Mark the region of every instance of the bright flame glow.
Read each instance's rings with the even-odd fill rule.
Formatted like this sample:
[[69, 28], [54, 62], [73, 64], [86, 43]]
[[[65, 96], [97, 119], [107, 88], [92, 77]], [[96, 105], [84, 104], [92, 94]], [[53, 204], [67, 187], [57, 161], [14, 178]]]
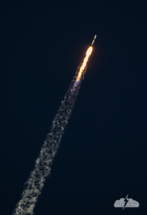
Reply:
[[81, 77], [82, 73], [84, 70], [87, 64], [89, 57], [91, 54], [93, 49], [91, 45], [87, 50], [86, 54], [86, 58], [85, 56], [82, 66], [80, 68], [80, 72], [79, 70], [78, 76], [76, 80], [76, 81], [80, 81], [79, 80]]

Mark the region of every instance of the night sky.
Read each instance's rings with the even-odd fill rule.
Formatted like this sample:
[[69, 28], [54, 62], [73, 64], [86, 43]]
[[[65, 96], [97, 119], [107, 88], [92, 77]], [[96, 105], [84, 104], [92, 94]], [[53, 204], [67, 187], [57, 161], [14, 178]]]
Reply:
[[[34, 215], [78, 215], [137, 214], [141, 215], [147, 212], [147, 110], [146, 94], [147, 68], [146, 54], [147, 50], [147, 24], [146, 19], [147, 5], [145, 0], [123, 1], [89, 1], [77, 0], [72, 1], [22, 0], [6, 0], [0, 2], [0, 21], [1, 61], [0, 66], [1, 76], [1, 124], [0, 147], [0, 168], [1, 172], [0, 183], [0, 215], [11, 215], [20, 198], [25, 183], [34, 167], [35, 161], [38, 156], [53, 120], [61, 103], [79, 64], [83, 61], [87, 48], [91, 45], [94, 35], [97, 35], [93, 52], [89, 60], [87, 71], [74, 107], [59, 148], [51, 167], [51, 175], [47, 179], [34, 211]], [[123, 210], [114, 207], [114, 202], [128, 195], [140, 203], [140, 208]]]

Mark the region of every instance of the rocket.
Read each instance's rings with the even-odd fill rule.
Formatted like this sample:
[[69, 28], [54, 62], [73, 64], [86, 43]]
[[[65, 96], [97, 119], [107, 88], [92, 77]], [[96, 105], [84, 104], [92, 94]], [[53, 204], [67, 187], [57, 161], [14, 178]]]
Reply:
[[91, 45], [93, 45], [97, 36], [98, 35], [95, 35]]

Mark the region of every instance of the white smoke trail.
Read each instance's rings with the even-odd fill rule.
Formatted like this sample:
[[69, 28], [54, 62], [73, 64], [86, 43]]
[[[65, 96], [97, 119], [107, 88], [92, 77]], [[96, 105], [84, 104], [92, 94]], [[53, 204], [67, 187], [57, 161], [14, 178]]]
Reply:
[[32, 215], [35, 206], [39, 195], [44, 185], [45, 180], [47, 176], [49, 176], [51, 170], [50, 166], [52, 163], [54, 157], [57, 152], [63, 134], [72, 110], [76, 100], [76, 98], [80, 89], [81, 83], [84, 77], [85, 71], [86, 73], [86, 67], [79, 81], [77, 83], [76, 79], [79, 71], [80, 66], [77, 70], [75, 75], [70, 85], [69, 89], [65, 95], [64, 100], [62, 101], [58, 111], [52, 123], [52, 126], [42, 147], [39, 155], [35, 163], [35, 167], [33, 171], [31, 173], [28, 180], [25, 184], [25, 187], [21, 197], [21, 199], [17, 204], [15, 209], [14, 210], [13, 215]]

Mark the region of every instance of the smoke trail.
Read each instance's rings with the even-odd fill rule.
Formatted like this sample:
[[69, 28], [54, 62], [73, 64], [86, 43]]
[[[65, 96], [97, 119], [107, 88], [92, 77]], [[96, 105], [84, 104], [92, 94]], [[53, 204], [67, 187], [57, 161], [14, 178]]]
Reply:
[[46, 140], [45, 140], [40, 152], [40, 153], [35, 163], [35, 167], [33, 171], [31, 173], [28, 180], [25, 184], [25, 188], [22, 194], [21, 199], [16, 206], [14, 210], [13, 215], [32, 215], [36, 203], [39, 195], [44, 185], [45, 180], [47, 176], [49, 176], [51, 170], [50, 166], [52, 163], [54, 157], [57, 152], [65, 128], [68, 122], [68, 120], [70, 116], [78, 94], [80, 89], [81, 84], [85, 74], [88, 60], [92, 52], [92, 46], [90, 46], [87, 51], [84, 60], [82, 64], [77, 70], [73, 79], [66, 94], [65, 93], [64, 99], [61, 103], [61, 105], [52, 123], [51, 129], [47, 136]]
[[25, 184], [25, 188], [22, 194], [21, 199], [16, 206], [14, 210], [13, 215], [32, 215], [36, 203], [39, 195], [44, 185], [45, 180], [47, 176], [49, 176], [51, 170], [50, 166], [52, 163], [54, 157], [57, 152], [59, 145], [61, 141], [61, 138], [63, 134], [72, 110], [76, 100], [76, 98], [80, 89], [81, 83], [84, 77], [84, 75], [86, 71], [86, 66], [84, 69], [81, 77], [79, 81], [75, 81], [78, 75], [80, 67], [77, 70], [75, 75], [70, 85], [69, 89], [65, 95], [64, 100], [62, 101], [58, 111], [52, 123], [51, 129], [47, 136], [46, 140], [45, 140], [40, 152], [40, 153], [35, 163], [35, 167], [33, 171], [31, 173], [28, 180]]

